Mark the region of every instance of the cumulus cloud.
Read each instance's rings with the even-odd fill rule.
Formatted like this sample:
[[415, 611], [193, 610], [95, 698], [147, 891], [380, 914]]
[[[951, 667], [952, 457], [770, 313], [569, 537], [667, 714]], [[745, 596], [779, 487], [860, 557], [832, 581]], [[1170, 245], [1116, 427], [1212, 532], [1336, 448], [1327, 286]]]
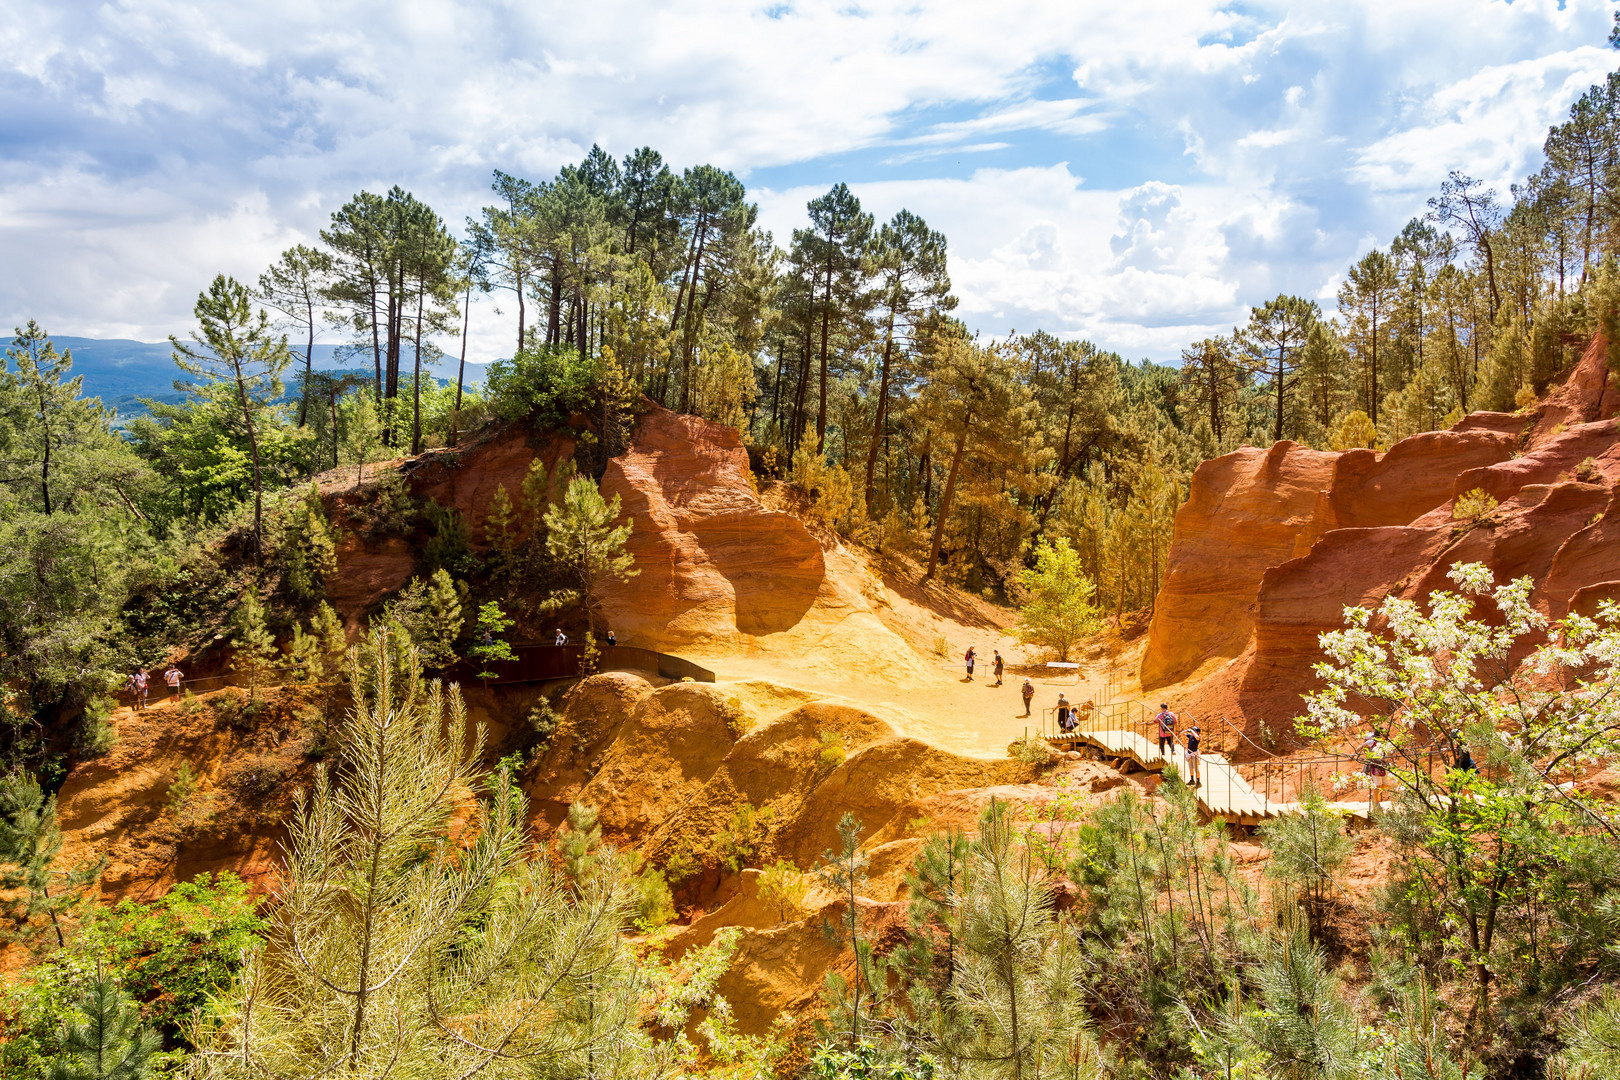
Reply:
[[[1421, 0], [1397, 5], [1365, 0], [1304, 8], [1278, 0], [1142, 0], [906, 1], [846, 5], [730, 0], [681, 7], [611, 0], [589, 5], [514, 5], [485, 0], [286, 0], [276, 5], [196, 5], [175, 0], [13, 0], [0, 9], [0, 249], [0, 318], [37, 317], [55, 332], [157, 338], [188, 326], [194, 293], [218, 270], [250, 279], [287, 243], [311, 240], [333, 208], [358, 189], [403, 184], [457, 225], [485, 201], [492, 168], [541, 178], [598, 142], [617, 155], [651, 144], [678, 167], [709, 160], [743, 175], [779, 239], [803, 222], [803, 202], [843, 178], [883, 217], [906, 205], [948, 235], [963, 318], [990, 334], [1039, 326], [1137, 354], [1172, 359], [1187, 340], [1242, 319], [1245, 307], [1283, 290], [1318, 296], [1368, 240], [1392, 235], [1454, 166], [1502, 184], [1533, 168], [1546, 125], [1610, 66], [1607, 0]], [[511, 314], [477, 313], [470, 356], [487, 360], [509, 348]]]

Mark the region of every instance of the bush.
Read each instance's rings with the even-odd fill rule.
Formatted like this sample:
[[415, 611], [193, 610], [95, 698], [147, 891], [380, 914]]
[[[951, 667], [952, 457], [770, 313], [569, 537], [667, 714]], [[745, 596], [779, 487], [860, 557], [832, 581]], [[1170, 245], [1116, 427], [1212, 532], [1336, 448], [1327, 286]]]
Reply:
[[1026, 736], [1009, 745], [1009, 756], [1023, 763], [1036, 766], [1048, 765], [1057, 759], [1057, 754], [1043, 738]]
[[574, 347], [528, 344], [512, 358], [497, 360], [488, 369], [485, 382], [487, 400], [496, 414], [509, 421], [530, 418], [541, 427], [560, 427], [566, 423], [570, 414], [588, 407], [601, 376], [600, 362], [594, 358], [580, 357]]
[[97, 697], [88, 703], [80, 719], [74, 739], [74, 749], [82, 758], [95, 758], [103, 755], [116, 744], [118, 737], [117, 730], [110, 720], [112, 704], [108, 699]]
[[1498, 505], [1498, 500], [1481, 489], [1475, 488], [1457, 497], [1453, 510], [1453, 518], [1458, 521], [1473, 523], [1485, 519]]
[[459, 511], [441, 506], [431, 498], [426, 501], [423, 511], [431, 536], [423, 550], [423, 557], [427, 568], [434, 571], [443, 569], [462, 574], [470, 572], [477, 564], [471, 550], [469, 528]]
[[845, 761], [847, 756], [843, 737], [840, 732], [824, 731], [819, 734], [818, 738], [819, 744], [818, 761], [822, 766], [830, 769], [838, 767]]
[[673, 895], [663, 873], [656, 868], [647, 865], [632, 881], [632, 891], [634, 910], [632, 918], [635, 926], [644, 933], [653, 933], [672, 921], [675, 915]]
[[769, 807], [757, 810], [746, 801], [735, 808], [732, 818], [716, 838], [714, 850], [722, 865], [734, 873], [753, 863], [769, 840], [771, 826], [775, 819], [775, 810]]

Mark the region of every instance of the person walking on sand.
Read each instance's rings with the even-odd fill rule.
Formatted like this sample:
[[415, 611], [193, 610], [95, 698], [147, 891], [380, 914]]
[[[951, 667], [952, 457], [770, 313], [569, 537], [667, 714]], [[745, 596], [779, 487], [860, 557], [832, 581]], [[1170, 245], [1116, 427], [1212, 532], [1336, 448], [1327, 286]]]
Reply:
[[1175, 729], [1178, 718], [1169, 708], [1166, 703], [1161, 703], [1159, 712], [1154, 719], [1157, 725], [1157, 737], [1158, 751], [1161, 756], [1173, 757], [1176, 744]]
[[994, 650], [994, 656], [993, 669], [995, 677], [995, 686], [1003, 686], [1004, 661], [998, 650]]
[[149, 680], [146, 672], [142, 670], [136, 672], [133, 679], [136, 700], [135, 709], [146, 709], [149, 686]]
[[1031, 710], [1032, 702], [1036, 692], [1033, 684], [1028, 677], [1023, 682], [1021, 689], [1021, 694], [1023, 699], [1025, 710], [1024, 716], [1027, 717], [1031, 716]]
[[171, 694], [177, 702], [180, 697], [180, 689], [184, 673], [172, 662], [163, 674], [164, 681], [169, 688]]
[[974, 647], [970, 646], [967, 650], [964, 657], [967, 681], [972, 681], [976, 658]]
[[1194, 723], [1182, 733], [1186, 746], [1186, 759], [1189, 787], [1201, 787], [1201, 771], [1200, 764], [1201, 760], [1200, 747], [1201, 734], [1199, 725]]

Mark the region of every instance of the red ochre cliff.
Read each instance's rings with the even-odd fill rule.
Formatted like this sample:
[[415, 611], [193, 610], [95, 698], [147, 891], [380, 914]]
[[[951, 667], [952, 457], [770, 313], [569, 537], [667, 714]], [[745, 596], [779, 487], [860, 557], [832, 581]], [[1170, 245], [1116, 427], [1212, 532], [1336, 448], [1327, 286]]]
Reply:
[[[1176, 516], [1173, 543], [1141, 663], [1141, 684], [1207, 717], [1224, 716], [1254, 739], [1262, 722], [1279, 732], [1302, 710], [1300, 695], [1318, 685], [1311, 666], [1321, 658], [1317, 636], [1340, 626], [1345, 605], [1375, 605], [1391, 594], [1417, 599], [1448, 585], [1446, 571], [1459, 560], [1483, 562], [1502, 580], [1528, 575], [1540, 582], [1535, 602], [1553, 618], [1620, 596], [1620, 389], [1607, 365], [1605, 343], [1596, 340], [1564, 382], [1538, 406], [1520, 413], [1473, 413], [1450, 430], [1416, 435], [1379, 454], [1367, 449], [1321, 453], [1284, 440], [1267, 449], [1245, 448], [1200, 465], [1187, 500]], [[1453, 520], [1455, 497], [1477, 488], [1497, 499], [1499, 506], [1475, 522]]]

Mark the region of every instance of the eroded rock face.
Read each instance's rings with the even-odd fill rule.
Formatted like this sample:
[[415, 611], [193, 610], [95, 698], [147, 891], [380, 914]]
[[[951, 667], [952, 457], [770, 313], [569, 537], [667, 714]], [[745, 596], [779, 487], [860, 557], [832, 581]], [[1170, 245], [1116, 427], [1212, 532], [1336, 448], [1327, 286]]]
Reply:
[[[1246, 448], [1199, 467], [1188, 502], [1177, 515], [1175, 538], [1142, 665], [1142, 684], [1150, 689], [1187, 678], [1213, 658], [1236, 658], [1216, 669], [1206, 668], [1182, 696], [1190, 707], [1226, 712], [1239, 727], [1283, 729], [1302, 709], [1300, 695], [1315, 688], [1320, 633], [1341, 627], [1344, 606], [1374, 606], [1390, 594], [1421, 600], [1435, 589], [1451, 587], [1446, 573], [1456, 562], [1483, 562], [1502, 580], [1528, 575], [1540, 582], [1534, 601], [1554, 619], [1620, 594], [1620, 431], [1614, 418], [1619, 401], [1602, 342], [1594, 342], [1577, 366], [1533, 415], [1474, 413], [1449, 431], [1426, 433], [1404, 440], [1381, 456], [1366, 450], [1321, 455], [1284, 442], [1267, 451]], [[1454, 521], [1454, 498], [1478, 488], [1498, 499], [1498, 506], [1476, 521]]]
[[1246, 648], [1253, 631], [1254, 609], [1265, 570], [1306, 553], [1327, 526], [1330, 510], [1323, 495], [1330, 486], [1338, 454], [1317, 452], [1285, 440], [1266, 450], [1247, 447], [1199, 465], [1187, 501], [1177, 512], [1164, 581], [1156, 603], [1140, 674], [1145, 689], [1176, 682], [1212, 658], [1237, 656]]

